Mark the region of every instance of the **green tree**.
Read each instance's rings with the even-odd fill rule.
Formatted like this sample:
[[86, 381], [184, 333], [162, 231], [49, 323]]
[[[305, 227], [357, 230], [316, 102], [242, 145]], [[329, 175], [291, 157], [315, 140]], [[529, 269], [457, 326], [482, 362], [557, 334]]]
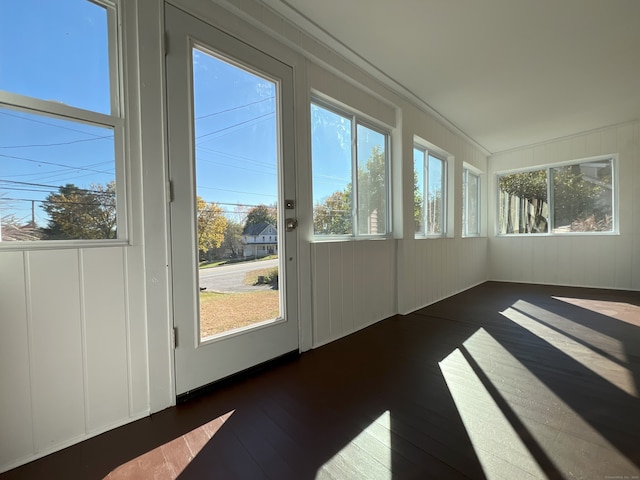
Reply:
[[[505, 233], [515, 233], [514, 215], [518, 221], [517, 233], [538, 233], [547, 231], [547, 222], [543, 212], [547, 202], [547, 177], [546, 170], [531, 171], [511, 174], [500, 177], [499, 184], [501, 194], [507, 196], [506, 219]], [[533, 214], [529, 213], [529, 206], [533, 208]]]
[[113, 181], [105, 185], [97, 184], [91, 184], [90, 189], [83, 189], [71, 184], [59, 187], [58, 192], [49, 194], [43, 203], [43, 208], [49, 217], [47, 226], [41, 230], [43, 239], [53, 240], [68, 239], [109, 239], [116, 238], [116, 213], [115, 182]]
[[585, 221], [588, 217], [593, 216], [595, 223], [604, 220], [605, 214], [597, 207], [597, 201], [603, 189], [600, 185], [586, 179], [580, 170], [580, 164], [552, 168], [553, 175], [554, 221], [555, 226], [570, 226], [575, 222], [580, 223]]
[[413, 189], [414, 205], [414, 214], [415, 232], [421, 232], [423, 227], [424, 220], [423, 199], [423, 195], [419, 187], [419, 181], [417, 172], [414, 169], [414, 185]]
[[267, 223], [277, 227], [277, 210], [275, 206], [267, 206], [263, 204], [258, 205], [258, 206], [251, 208], [247, 214], [245, 222], [245, 228], [250, 225], [253, 225], [263, 223]]
[[386, 179], [387, 177], [385, 155], [380, 146], [374, 146], [370, 156], [363, 167], [358, 166], [358, 229], [360, 234], [366, 234], [385, 233], [386, 226], [385, 221], [387, 214], [387, 196]]
[[206, 202], [199, 196], [196, 197], [197, 218], [197, 229], [198, 247], [200, 254], [202, 260], [210, 249], [220, 247], [224, 240], [225, 233], [227, 226], [227, 220], [221, 207], [217, 204], [213, 202]]
[[226, 227], [224, 233], [224, 238], [222, 244], [218, 247], [214, 247], [207, 252], [207, 260], [211, 261], [215, 259], [224, 258], [227, 254], [232, 258], [236, 258], [242, 245], [241, 238], [243, 228], [242, 224], [227, 218], [226, 219]]
[[351, 191], [350, 184], [344, 191], [337, 191], [332, 194], [322, 202], [315, 205], [313, 214], [314, 232], [316, 234], [343, 235], [352, 234]]

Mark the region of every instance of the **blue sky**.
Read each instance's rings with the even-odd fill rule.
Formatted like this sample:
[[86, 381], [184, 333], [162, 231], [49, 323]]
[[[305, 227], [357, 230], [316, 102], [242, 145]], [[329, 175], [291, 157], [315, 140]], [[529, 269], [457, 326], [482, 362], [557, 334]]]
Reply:
[[[90, 2], [74, 0], [59, 2], [23, 0], [0, 2], [0, 90], [104, 113], [110, 113], [110, 89], [108, 71], [108, 49], [106, 33], [107, 10]], [[114, 179], [114, 143], [111, 129], [0, 106], [0, 211], [3, 215], [12, 214], [21, 221], [31, 221], [32, 211], [38, 225], [46, 225], [46, 215], [41, 209], [41, 202], [50, 192], [67, 183], [90, 189], [92, 184], [104, 184]]]

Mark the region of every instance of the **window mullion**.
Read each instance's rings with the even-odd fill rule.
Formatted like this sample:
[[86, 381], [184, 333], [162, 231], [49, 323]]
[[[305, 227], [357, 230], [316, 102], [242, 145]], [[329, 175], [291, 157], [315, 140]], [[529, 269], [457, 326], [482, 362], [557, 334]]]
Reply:
[[351, 204], [352, 210], [352, 235], [356, 237], [359, 233], [358, 210], [358, 165], [357, 146], [358, 142], [357, 135], [357, 122], [355, 117], [351, 117], [351, 155], [352, 177], [352, 200]]

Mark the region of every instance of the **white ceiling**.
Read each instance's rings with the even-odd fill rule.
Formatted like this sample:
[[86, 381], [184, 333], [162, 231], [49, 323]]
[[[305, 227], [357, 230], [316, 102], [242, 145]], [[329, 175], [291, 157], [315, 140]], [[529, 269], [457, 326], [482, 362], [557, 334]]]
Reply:
[[263, 0], [273, 9], [382, 79], [411, 92], [490, 153], [502, 151], [640, 118], [640, 0]]

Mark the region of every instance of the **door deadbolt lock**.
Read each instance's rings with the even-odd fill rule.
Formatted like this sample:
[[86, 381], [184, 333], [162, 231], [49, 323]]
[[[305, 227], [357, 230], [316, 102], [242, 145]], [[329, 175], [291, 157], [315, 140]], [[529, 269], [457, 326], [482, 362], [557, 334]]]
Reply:
[[292, 218], [286, 218], [285, 221], [285, 227], [287, 232], [290, 232], [296, 229], [298, 225], [298, 221], [296, 219]]

